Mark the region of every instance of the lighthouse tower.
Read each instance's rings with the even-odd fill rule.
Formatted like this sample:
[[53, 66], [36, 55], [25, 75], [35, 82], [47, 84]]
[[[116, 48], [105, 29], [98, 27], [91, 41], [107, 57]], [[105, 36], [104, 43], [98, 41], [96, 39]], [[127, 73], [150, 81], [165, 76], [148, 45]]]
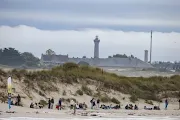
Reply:
[[96, 38], [94, 40], [94, 58], [99, 58], [99, 45], [100, 41], [97, 35]]

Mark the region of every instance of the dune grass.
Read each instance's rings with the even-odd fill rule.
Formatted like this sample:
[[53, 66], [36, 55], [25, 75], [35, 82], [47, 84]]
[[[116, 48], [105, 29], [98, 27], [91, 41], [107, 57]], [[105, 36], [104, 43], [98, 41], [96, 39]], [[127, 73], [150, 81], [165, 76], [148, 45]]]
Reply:
[[[55, 67], [50, 70], [34, 71], [35, 72], [23, 70], [17, 71], [19, 70], [12, 70], [11, 72], [7, 73], [1, 70], [0, 71], [0, 75], [4, 76], [7, 75], [11, 74], [11, 75], [19, 80], [23, 78], [25, 83], [28, 83], [28, 85], [32, 85], [32, 83], [39, 83], [39, 85], [44, 91], [46, 90], [50, 90], [57, 91], [56, 87], [51, 83], [64, 83], [71, 84], [78, 83], [83, 85], [85, 84], [89, 84], [100, 83], [99, 87], [107, 89], [112, 89], [126, 94], [130, 94], [131, 96], [130, 100], [135, 101], [139, 98], [147, 100], [154, 100], [158, 101], [164, 97], [159, 94], [168, 91], [175, 91], [179, 93], [180, 89], [180, 76], [176, 75], [171, 77], [151, 77], [147, 78], [139, 77], [129, 77], [119, 76], [115, 74], [105, 72], [98, 68], [95, 68], [87, 66], [78, 66], [77, 64], [71, 63], [67, 63], [62, 66]], [[173, 94], [175, 95], [170, 97], [180, 97], [180, 94]], [[85, 93], [88, 89], [84, 88], [81, 90]], [[91, 95], [91, 92], [87, 94]], [[82, 90], [85, 89], [85, 91]]]

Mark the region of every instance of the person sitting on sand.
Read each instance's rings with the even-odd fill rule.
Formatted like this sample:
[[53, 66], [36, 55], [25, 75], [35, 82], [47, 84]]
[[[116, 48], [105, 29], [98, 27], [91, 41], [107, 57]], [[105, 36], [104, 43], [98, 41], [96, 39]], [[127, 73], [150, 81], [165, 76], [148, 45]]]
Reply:
[[39, 104], [35, 103], [35, 107], [33, 108], [38, 109], [38, 105]]
[[85, 102], [83, 104], [83, 109], [86, 110], [87, 108], [87, 106]]
[[70, 102], [70, 109], [73, 109], [75, 103], [74, 100], [71, 99]]
[[83, 109], [83, 104], [81, 103], [79, 103], [78, 107], [79, 109]]
[[34, 108], [34, 104], [32, 102], [30, 105], [30, 108]]
[[138, 110], [138, 106], [136, 104], [134, 107], [134, 110]]
[[59, 104], [57, 104], [56, 107], [57, 110], [59, 110]]
[[13, 99], [11, 102], [11, 105], [14, 105]]
[[41, 103], [40, 105], [40, 101], [38, 104], [40, 110], [41, 109], [44, 107]]
[[154, 110], [160, 110], [159, 106], [154, 106]]
[[128, 103], [125, 107], [126, 110], [130, 109], [129, 108]]
[[129, 104], [129, 109], [132, 110], [133, 110], [133, 105], [131, 104]]

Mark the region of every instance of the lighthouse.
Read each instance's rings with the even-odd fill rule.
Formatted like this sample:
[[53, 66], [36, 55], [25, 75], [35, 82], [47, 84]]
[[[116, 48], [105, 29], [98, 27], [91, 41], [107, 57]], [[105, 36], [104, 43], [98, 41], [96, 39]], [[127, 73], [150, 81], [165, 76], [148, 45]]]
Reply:
[[94, 40], [94, 58], [99, 58], [99, 45], [100, 41], [97, 35], [96, 38]]

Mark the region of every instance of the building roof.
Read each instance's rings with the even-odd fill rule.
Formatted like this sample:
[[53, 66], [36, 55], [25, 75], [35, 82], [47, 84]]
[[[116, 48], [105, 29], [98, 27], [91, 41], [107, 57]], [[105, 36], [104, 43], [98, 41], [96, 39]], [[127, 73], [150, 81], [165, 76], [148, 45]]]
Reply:
[[42, 55], [41, 58], [41, 60], [48, 62], [51, 62], [49, 61], [54, 62], [67, 62], [68, 60], [68, 55]]
[[68, 55], [42, 55], [41, 59], [43, 62], [60, 63], [73, 62], [77, 64], [82, 64], [86, 63], [92, 66], [96, 66], [103, 67], [101, 66], [112, 67], [130, 67], [147, 68], [153, 68], [153, 66], [152, 65], [141, 60], [136, 58], [97, 58], [99, 59], [91, 58], [68, 58]]

